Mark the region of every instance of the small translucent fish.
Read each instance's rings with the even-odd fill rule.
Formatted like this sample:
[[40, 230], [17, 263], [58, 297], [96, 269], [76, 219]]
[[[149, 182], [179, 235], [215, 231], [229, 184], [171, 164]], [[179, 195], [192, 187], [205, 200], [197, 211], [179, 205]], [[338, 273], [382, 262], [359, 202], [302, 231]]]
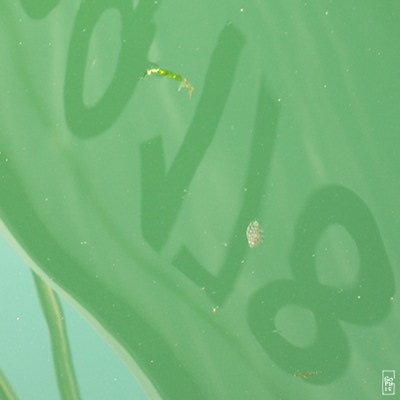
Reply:
[[246, 233], [247, 240], [250, 247], [250, 248], [254, 248], [262, 242], [264, 238], [263, 233], [263, 231], [258, 221], [255, 220], [250, 222], [247, 228]]

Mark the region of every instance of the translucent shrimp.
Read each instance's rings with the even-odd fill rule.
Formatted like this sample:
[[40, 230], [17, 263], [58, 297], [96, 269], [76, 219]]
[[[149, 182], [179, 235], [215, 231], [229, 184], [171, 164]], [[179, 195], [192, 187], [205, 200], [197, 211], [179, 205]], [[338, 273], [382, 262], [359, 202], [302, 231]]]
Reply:
[[160, 68], [156, 67], [158, 68], [153, 68], [147, 69], [146, 74], [145, 72], [144, 76], [149, 76], [153, 74], [157, 74], [177, 81], [180, 82], [180, 86], [178, 90], [183, 86], [184, 87], [188, 90], [189, 98], [190, 99], [191, 99], [193, 92], [194, 88], [189, 82], [186, 78], [181, 75], [174, 72], [170, 71]]

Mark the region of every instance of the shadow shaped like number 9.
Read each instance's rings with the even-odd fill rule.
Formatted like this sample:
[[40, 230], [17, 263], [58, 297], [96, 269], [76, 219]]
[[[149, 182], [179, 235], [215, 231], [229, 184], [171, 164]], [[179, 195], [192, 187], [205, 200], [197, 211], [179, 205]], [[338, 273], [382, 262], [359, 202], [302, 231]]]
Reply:
[[[87, 0], [82, 2], [75, 21], [68, 55], [64, 95], [66, 119], [71, 131], [76, 135], [83, 138], [92, 138], [103, 132], [113, 124], [121, 113], [131, 97], [141, 76], [148, 66], [147, 54], [155, 33], [152, 16], [161, 2], [140, 2], [136, 8], [132, 9], [132, 2], [125, 0]], [[101, 99], [94, 105], [89, 107], [84, 104], [83, 95], [85, 71], [91, 36], [96, 25], [102, 14], [107, 10], [114, 8], [118, 10], [122, 19], [121, 42], [121, 47], [115, 72], [111, 82]]]

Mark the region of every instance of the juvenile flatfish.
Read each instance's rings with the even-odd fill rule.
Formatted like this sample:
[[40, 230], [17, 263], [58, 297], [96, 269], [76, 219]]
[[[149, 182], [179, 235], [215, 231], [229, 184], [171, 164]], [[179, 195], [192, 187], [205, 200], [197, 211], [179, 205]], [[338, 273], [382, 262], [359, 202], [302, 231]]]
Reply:
[[247, 227], [246, 234], [247, 240], [250, 248], [254, 248], [262, 242], [264, 238], [263, 231], [258, 221], [254, 220], [255, 221], [251, 221]]

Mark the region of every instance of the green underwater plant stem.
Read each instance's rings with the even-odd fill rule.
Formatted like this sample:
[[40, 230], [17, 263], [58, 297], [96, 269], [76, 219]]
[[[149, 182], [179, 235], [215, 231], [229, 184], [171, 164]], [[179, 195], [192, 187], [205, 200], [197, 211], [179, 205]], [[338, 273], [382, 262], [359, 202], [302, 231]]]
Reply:
[[60, 394], [62, 399], [67, 400], [79, 400], [80, 396], [71, 356], [62, 308], [58, 298], [56, 294], [40, 277], [33, 273], [34, 278], [43, 313], [45, 317], [48, 326], [52, 348], [53, 357]]
[[189, 97], [189, 99], [191, 99], [193, 92], [194, 88], [189, 82], [186, 78], [181, 75], [174, 72], [157, 67], [156, 68], [152, 68], [148, 69], [144, 75], [144, 76], [148, 76], [153, 74], [157, 74], [177, 81], [181, 83], [181, 86], [185, 87], [188, 91]]
[[9, 400], [19, 400], [9, 383], [7, 379], [3, 373], [1, 369], [0, 370], [0, 399]]

